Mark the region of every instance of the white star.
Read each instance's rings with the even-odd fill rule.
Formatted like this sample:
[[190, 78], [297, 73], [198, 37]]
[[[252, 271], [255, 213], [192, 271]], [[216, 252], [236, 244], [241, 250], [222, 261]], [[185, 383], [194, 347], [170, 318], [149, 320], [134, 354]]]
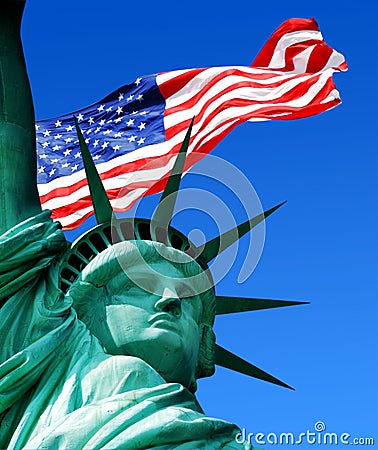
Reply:
[[86, 138], [85, 141], [86, 144], [89, 144], [90, 140], [90, 138]]
[[93, 145], [95, 147], [97, 147], [99, 144], [99, 140], [96, 139]]
[[79, 122], [83, 120], [84, 116], [83, 114], [79, 114], [77, 117], [77, 118]]
[[114, 107], [110, 106], [106, 109], [107, 112], [111, 112], [113, 108]]
[[88, 121], [88, 122], [91, 126], [94, 122], [94, 120], [91, 116]]
[[59, 150], [61, 147], [62, 146], [56, 145], [53, 147], [52, 146], [52, 150], [55, 151]]
[[102, 146], [102, 149], [105, 149], [109, 144], [110, 143], [106, 141], [102, 144], [101, 148]]
[[43, 132], [43, 134], [46, 138], [47, 137], [50, 135], [51, 131], [47, 130]]
[[111, 134], [110, 133], [113, 131], [109, 129], [105, 131], [102, 133], [105, 135]]
[[80, 151], [79, 153], [78, 151], [74, 156], [75, 159], [79, 158], [81, 155]]
[[55, 126], [58, 127], [62, 125], [62, 122], [58, 120], [55, 122]]
[[60, 160], [58, 159], [52, 159], [51, 162], [51, 164], [55, 164]]
[[132, 126], [134, 123], [135, 119], [129, 119], [127, 122], [127, 126]]
[[140, 103], [143, 99], [143, 95], [141, 94], [139, 94], [137, 98], [137, 99]]
[[134, 96], [135, 95], [130, 94], [128, 98], [126, 99], [128, 102], [132, 101], [132, 100]]
[[106, 121], [103, 119], [99, 122], [100, 127], [101, 126], [103, 126], [104, 125]]
[[95, 133], [98, 133], [101, 129], [101, 127], [97, 127], [95, 131]]
[[138, 77], [135, 82], [136, 85], [138, 86], [140, 83], [142, 79], [141, 77]]
[[67, 149], [64, 153], [63, 151], [64, 156], [69, 156], [72, 151], [72, 149]]
[[122, 113], [123, 112], [123, 108], [122, 107], [118, 107], [117, 109], [117, 113], [118, 115]]
[[66, 168], [69, 167], [70, 163], [66, 163], [68, 162], [65, 163], [61, 165], [62, 168]]
[[41, 126], [36, 124], [35, 126], [35, 130], [38, 131], [40, 127]]
[[64, 139], [66, 143], [69, 143], [73, 141], [73, 138], [68, 138]]
[[116, 151], [120, 149], [121, 147], [118, 145], [117, 145], [113, 147], [114, 151]]
[[130, 114], [133, 115], [137, 114], [137, 111], [134, 111]]
[[115, 119], [114, 122], [117, 123], [121, 122], [123, 117], [119, 117]]
[[138, 127], [141, 132], [143, 129], [145, 129], [146, 123], [144, 123], [142, 122]]
[[38, 168], [38, 173], [44, 173], [44, 171], [46, 167], [44, 166], [40, 166], [42, 167]]
[[120, 132], [118, 132], [113, 135], [115, 136], [113, 137], [118, 138], [122, 136], [122, 133]]
[[136, 140], [136, 136], [132, 136], [128, 138], [129, 143], [134, 142]]
[[78, 164], [75, 164], [75, 165], [71, 167], [72, 172], [76, 171], [78, 167]]
[[97, 108], [98, 112], [100, 112], [104, 110], [105, 105], [99, 105], [101, 106]]
[[87, 130], [86, 133], [87, 135], [91, 133], [93, 131], [91, 128]]
[[112, 123], [112, 119], [111, 119], [106, 122], [108, 124]]
[[100, 157], [100, 155], [95, 155], [93, 158], [93, 160], [98, 160]]
[[143, 144], [145, 140], [145, 138], [140, 138], [137, 143], [139, 145]]
[[123, 93], [119, 93], [118, 101], [119, 99], [119, 101], [123, 100], [124, 96]]
[[47, 157], [47, 155], [45, 154], [39, 155], [39, 158], [42, 159], [46, 159]]
[[71, 125], [67, 127], [66, 130], [68, 132], [73, 130], [73, 125], [72, 127]]
[[54, 136], [54, 139], [58, 139], [62, 138], [62, 134], [58, 134]]
[[45, 148], [49, 146], [51, 144], [48, 142], [44, 142], [42, 145], [43, 148]]
[[55, 175], [54, 174], [56, 171], [56, 169], [54, 168], [49, 172], [49, 176]]
[[149, 112], [145, 111], [143, 111], [139, 113], [141, 114], [139, 115], [145, 115]]

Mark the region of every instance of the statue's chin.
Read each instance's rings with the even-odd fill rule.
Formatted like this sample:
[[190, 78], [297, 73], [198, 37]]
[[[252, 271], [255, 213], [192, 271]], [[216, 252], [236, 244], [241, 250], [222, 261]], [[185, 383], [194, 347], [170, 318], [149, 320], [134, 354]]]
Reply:
[[137, 357], [143, 360], [155, 370], [168, 382], [176, 382], [181, 384], [188, 388], [193, 381], [197, 362], [197, 353], [184, 347], [182, 338], [177, 332], [167, 326], [166, 327], [157, 325], [143, 332], [143, 339], [133, 342], [127, 344], [118, 349], [117, 353]]

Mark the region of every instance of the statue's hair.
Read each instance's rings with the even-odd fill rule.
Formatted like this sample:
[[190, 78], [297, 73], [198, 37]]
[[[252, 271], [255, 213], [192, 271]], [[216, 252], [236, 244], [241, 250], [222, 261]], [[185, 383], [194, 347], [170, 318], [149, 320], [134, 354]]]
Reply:
[[[210, 376], [214, 373], [215, 336], [212, 328], [214, 321], [216, 304], [214, 291], [208, 270], [202, 269], [197, 262], [188, 255], [181, 251], [157, 242], [151, 241], [137, 240], [139, 241], [125, 241], [113, 245], [96, 256], [84, 269], [70, 288], [68, 293], [71, 297], [79, 318], [88, 325], [91, 323], [91, 318], [96, 307], [96, 302], [103, 301], [105, 295], [111, 293], [116, 294], [123, 290], [122, 279], [126, 281], [129, 279], [127, 275], [128, 268], [143, 264], [146, 269], [160, 276], [167, 276], [157, 271], [156, 266], [150, 266], [163, 260], [175, 267], [191, 285], [202, 301], [202, 316], [199, 323], [200, 327], [201, 338], [195, 377], [198, 378]], [[116, 278], [122, 277], [117, 288]], [[191, 390], [195, 391], [195, 386], [191, 386]], [[113, 289], [108, 289], [110, 282]]]

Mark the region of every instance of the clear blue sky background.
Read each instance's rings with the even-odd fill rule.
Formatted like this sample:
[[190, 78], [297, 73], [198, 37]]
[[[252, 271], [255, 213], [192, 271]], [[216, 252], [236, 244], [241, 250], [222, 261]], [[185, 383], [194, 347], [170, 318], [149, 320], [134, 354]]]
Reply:
[[[308, 300], [312, 305], [217, 318], [216, 327], [218, 342], [295, 387], [294, 392], [221, 369], [212, 378], [199, 382], [199, 401], [207, 413], [236, 423], [250, 432], [298, 432], [312, 430], [315, 421], [324, 420], [329, 431], [350, 433], [354, 437], [375, 437], [377, 442], [378, 367], [377, 216], [377, 111], [376, 5], [363, 1], [353, 6], [341, 1], [299, 2], [235, 0], [231, 2], [194, 0], [187, 2], [147, 0], [143, 2], [71, 0], [61, 1], [29, 1], [24, 17], [23, 34], [26, 58], [33, 91], [37, 119], [52, 117], [85, 107], [140, 75], [175, 69], [221, 65], [249, 65], [265, 41], [278, 25], [289, 17], [315, 17], [328, 44], [344, 54], [351, 70], [334, 76], [343, 101], [342, 105], [322, 115], [298, 121], [245, 124], [233, 131], [213, 152], [241, 169], [254, 186], [265, 209], [287, 198], [288, 204], [268, 220], [265, 248], [257, 269], [248, 281], [240, 285], [235, 282], [245, 254], [244, 241], [234, 267], [217, 289], [218, 294]], [[174, 224], [184, 230], [187, 219]], [[235, 211], [237, 222], [244, 218]]]

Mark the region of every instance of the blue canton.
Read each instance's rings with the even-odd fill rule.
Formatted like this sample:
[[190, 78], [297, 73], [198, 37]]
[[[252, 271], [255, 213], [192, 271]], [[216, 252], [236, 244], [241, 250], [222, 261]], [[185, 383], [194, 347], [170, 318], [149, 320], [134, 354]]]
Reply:
[[[164, 118], [165, 101], [158, 88], [155, 74], [141, 78], [138, 78], [132, 83], [126, 85], [106, 97], [98, 103], [74, 113], [95, 163], [103, 163], [147, 145], [156, 144], [165, 141]], [[37, 146], [38, 184], [47, 183], [55, 179], [70, 175], [84, 168], [81, 156], [77, 134], [75, 129], [73, 114], [37, 122], [36, 126]]]

